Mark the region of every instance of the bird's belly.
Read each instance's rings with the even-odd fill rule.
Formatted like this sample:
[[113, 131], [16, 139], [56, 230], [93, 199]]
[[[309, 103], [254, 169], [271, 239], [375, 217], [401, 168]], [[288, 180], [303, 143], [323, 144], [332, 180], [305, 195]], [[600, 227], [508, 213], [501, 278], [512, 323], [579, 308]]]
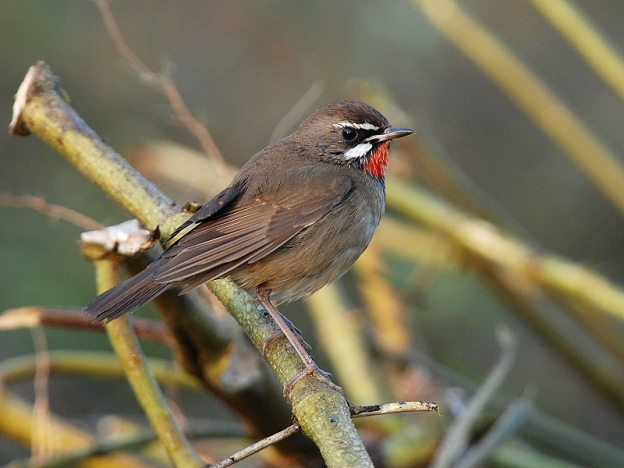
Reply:
[[359, 218], [356, 223], [351, 219], [340, 219], [340, 213], [336, 213], [321, 220], [301, 232], [279, 249], [253, 264], [242, 265], [231, 272], [229, 276], [242, 287], [252, 293], [260, 286], [272, 290], [271, 299], [276, 303], [288, 302], [311, 294], [342, 276], [352, 265], [367, 247], [377, 227], [381, 214], [377, 215], [374, 210], [359, 211]]

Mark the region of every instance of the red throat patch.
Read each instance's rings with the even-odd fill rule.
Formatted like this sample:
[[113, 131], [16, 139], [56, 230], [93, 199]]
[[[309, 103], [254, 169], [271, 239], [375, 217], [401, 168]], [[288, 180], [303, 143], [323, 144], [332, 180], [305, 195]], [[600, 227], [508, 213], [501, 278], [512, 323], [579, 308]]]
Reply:
[[371, 175], [377, 179], [383, 179], [385, 175], [385, 170], [388, 164], [389, 154], [389, 150], [390, 140], [379, 144], [370, 158], [365, 161], [364, 166], [365, 170]]

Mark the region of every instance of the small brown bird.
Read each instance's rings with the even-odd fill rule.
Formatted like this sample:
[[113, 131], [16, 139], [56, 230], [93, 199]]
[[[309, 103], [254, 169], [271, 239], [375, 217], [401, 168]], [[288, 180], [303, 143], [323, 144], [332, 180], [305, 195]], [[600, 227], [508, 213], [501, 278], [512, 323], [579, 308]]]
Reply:
[[173, 285], [186, 285], [182, 295], [213, 279], [228, 276], [241, 287], [258, 298], [295, 348], [307, 369], [288, 384], [311, 372], [327, 381], [326, 375], [317, 367], [289, 322], [273, 306], [309, 295], [343, 275], [367, 247], [380, 221], [385, 205], [384, 177], [391, 140], [411, 134], [413, 130], [391, 127], [385, 117], [371, 106], [359, 101], [342, 101], [319, 109], [306, 118], [291, 135], [265, 148], [246, 163], [228, 187], [200, 209], [174, 232], [172, 245], [142, 272], [100, 295], [86, 306], [86, 313], [96, 321], [110, 320], [139, 308]]

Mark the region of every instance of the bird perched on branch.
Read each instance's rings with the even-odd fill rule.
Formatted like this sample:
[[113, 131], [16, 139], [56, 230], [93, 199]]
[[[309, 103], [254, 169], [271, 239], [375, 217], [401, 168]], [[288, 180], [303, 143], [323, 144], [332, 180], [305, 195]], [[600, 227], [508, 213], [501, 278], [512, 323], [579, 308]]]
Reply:
[[328, 382], [327, 375], [318, 368], [306, 350], [296, 330], [277, 310], [274, 305], [295, 300], [313, 293], [345, 273], [368, 246], [384, 212], [385, 194], [384, 178], [391, 140], [411, 134], [413, 130], [391, 127], [385, 117], [373, 107], [358, 101], [342, 101], [319, 109], [306, 118], [291, 135], [265, 148], [247, 162], [228, 187], [203, 206], [174, 232], [169, 248], [140, 273], [98, 296], [84, 308], [94, 321], [111, 320], [139, 308], [173, 285], [185, 285], [182, 295], [213, 279], [228, 276], [241, 287], [258, 298], [296, 350], [306, 366], [305, 371], [286, 385], [286, 390], [304, 375], [313, 374]]

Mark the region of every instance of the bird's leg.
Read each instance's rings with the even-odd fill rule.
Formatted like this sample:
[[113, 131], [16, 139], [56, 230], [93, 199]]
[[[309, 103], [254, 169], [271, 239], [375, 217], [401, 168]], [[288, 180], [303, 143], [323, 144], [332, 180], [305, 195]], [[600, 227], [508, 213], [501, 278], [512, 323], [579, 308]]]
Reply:
[[[308, 375], [312, 375], [328, 385], [342, 394], [343, 392], [342, 388], [333, 383], [330, 378], [331, 374], [324, 371], [319, 368], [314, 361], [304, 345], [305, 341], [301, 340], [301, 335], [292, 329], [292, 323], [281, 314], [273, 305], [270, 300], [270, 290], [262, 289], [258, 289], [257, 293], [259, 300], [269, 313], [280, 329], [282, 334], [286, 337], [304, 363], [305, 369], [299, 374], [287, 382], [284, 386], [284, 396], [287, 397], [296, 383], [304, 377]], [[272, 341], [275, 337], [271, 337], [268, 341]]]
[[[284, 315], [277, 311], [277, 312], [282, 318], [285, 322], [288, 327], [296, 336], [298, 340], [303, 346], [307, 353], [310, 353], [312, 348], [305, 340], [302, 335], [301, 330], [297, 327]], [[285, 335], [280, 328], [280, 330], [267, 339], [264, 345], [263, 354], [265, 356], [267, 351], [275, 340]]]

